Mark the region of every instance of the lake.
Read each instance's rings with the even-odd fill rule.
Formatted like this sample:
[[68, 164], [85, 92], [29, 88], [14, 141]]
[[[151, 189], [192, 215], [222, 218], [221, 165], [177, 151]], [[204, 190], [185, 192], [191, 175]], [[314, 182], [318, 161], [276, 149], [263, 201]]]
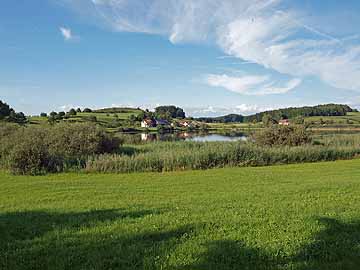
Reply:
[[161, 141], [185, 141], [208, 142], [215, 142], [222, 141], [226, 142], [231, 141], [247, 141], [248, 135], [244, 133], [212, 133], [200, 132], [202, 133], [196, 132], [175, 132], [173, 133], [122, 133], [122, 136], [128, 136], [132, 141], [137, 142], [144, 141], [142, 142]]

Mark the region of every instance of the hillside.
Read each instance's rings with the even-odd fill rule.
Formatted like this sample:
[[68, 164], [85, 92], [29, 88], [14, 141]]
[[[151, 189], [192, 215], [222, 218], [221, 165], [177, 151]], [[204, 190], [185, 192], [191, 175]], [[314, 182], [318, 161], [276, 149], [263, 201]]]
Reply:
[[[106, 108], [104, 109], [97, 110], [86, 112], [78, 112], [74, 115], [70, 115], [68, 114], [61, 120], [67, 122], [95, 122], [106, 127], [110, 128], [123, 127], [127, 127], [132, 126], [139, 116], [144, 113], [141, 109], [133, 108]], [[33, 116], [29, 118], [30, 124], [48, 124], [49, 120], [48, 116]]]
[[299, 117], [325, 116], [345, 116], [349, 113], [355, 111], [347, 105], [335, 104], [327, 104], [323, 105], [300, 107], [293, 107], [261, 112], [248, 116], [244, 116], [236, 114], [231, 114], [223, 116], [217, 117], [207, 117], [197, 118], [197, 120], [209, 123], [230, 123], [237, 122], [244, 123], [257, 122], [261, 122], [264, 116], [267, 115], [277, 120], [284, 119], [293, 119]]

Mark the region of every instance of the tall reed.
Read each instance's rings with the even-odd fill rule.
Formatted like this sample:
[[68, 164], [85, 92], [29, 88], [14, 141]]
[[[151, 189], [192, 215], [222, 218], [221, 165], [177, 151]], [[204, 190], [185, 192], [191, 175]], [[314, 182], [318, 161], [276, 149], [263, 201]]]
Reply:
[[337, 146], [309, 145], [294, 147], [261, 147], [250, 143], [236, 142], [210, 142], [206, 143], [186, 142], [164, 142], [160, 143], [149, 144], [141, 147], [142, 151], [136, 152], [132, 155], [114, 155], [108, 154], [91, 157], [86, 164], [86, 171], [91, 172], [127, 173], [138, 172], [159, 172], [198, 169], [206, 169], [233, 166], [239, 167], [248, 166], [264, 166], [278, 164], [284, 164], [310, 162], [325, 161], [331, 161], [339, 159], [350, 159], [360, 155], [360, 147], [355, 148], [351, 146]]

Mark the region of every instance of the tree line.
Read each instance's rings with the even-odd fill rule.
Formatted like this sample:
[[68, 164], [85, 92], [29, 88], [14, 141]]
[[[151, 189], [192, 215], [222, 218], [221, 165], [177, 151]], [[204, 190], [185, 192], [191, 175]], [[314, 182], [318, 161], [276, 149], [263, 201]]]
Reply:
[[197, 118], [198, 121], [209, 123], [227, 123], [238, 122], [242, 123], [261, 122], [265, 117], [269, 117], [277, 121], [284, 119], [295, 119], [300, 117], [323, 116], [345, 116], [349, 112], [357, 111], [347, 105], [337, 104], [326, 104], [324, 105], [311, 106], [299, 107], [293, 107], [262, 112], [247, 116], [236, 114], [231, 114], [223, 116], [217, 117], [205, 117]]
[[23, 112], [17, 112], [6, 103], [1, 100], [0, 101], [0, 120], [4, 120], [8, 122], [12, 122], [16, 123], [23, 124], [27, 122], [27, 119]]

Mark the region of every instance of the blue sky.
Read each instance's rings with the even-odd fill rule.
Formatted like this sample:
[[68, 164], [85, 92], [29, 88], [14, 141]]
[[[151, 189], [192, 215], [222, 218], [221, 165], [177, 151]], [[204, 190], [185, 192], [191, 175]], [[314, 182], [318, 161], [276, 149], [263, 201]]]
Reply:
[[351, 0], [344, 1], [278, 0], [100, 0], [2, 0], [0, 4], [0, 98], [10, 104], [17, 110], [32, 114], [54, 110], [66, 110], [72, 107], [138, 106], [152, 108], [161, 104], [173, 104], [184, 107], [189, 114], [194, 116], [233, 113], [247, 114], [273, 108], [335, 102], [360, 108], [360, 1]]

